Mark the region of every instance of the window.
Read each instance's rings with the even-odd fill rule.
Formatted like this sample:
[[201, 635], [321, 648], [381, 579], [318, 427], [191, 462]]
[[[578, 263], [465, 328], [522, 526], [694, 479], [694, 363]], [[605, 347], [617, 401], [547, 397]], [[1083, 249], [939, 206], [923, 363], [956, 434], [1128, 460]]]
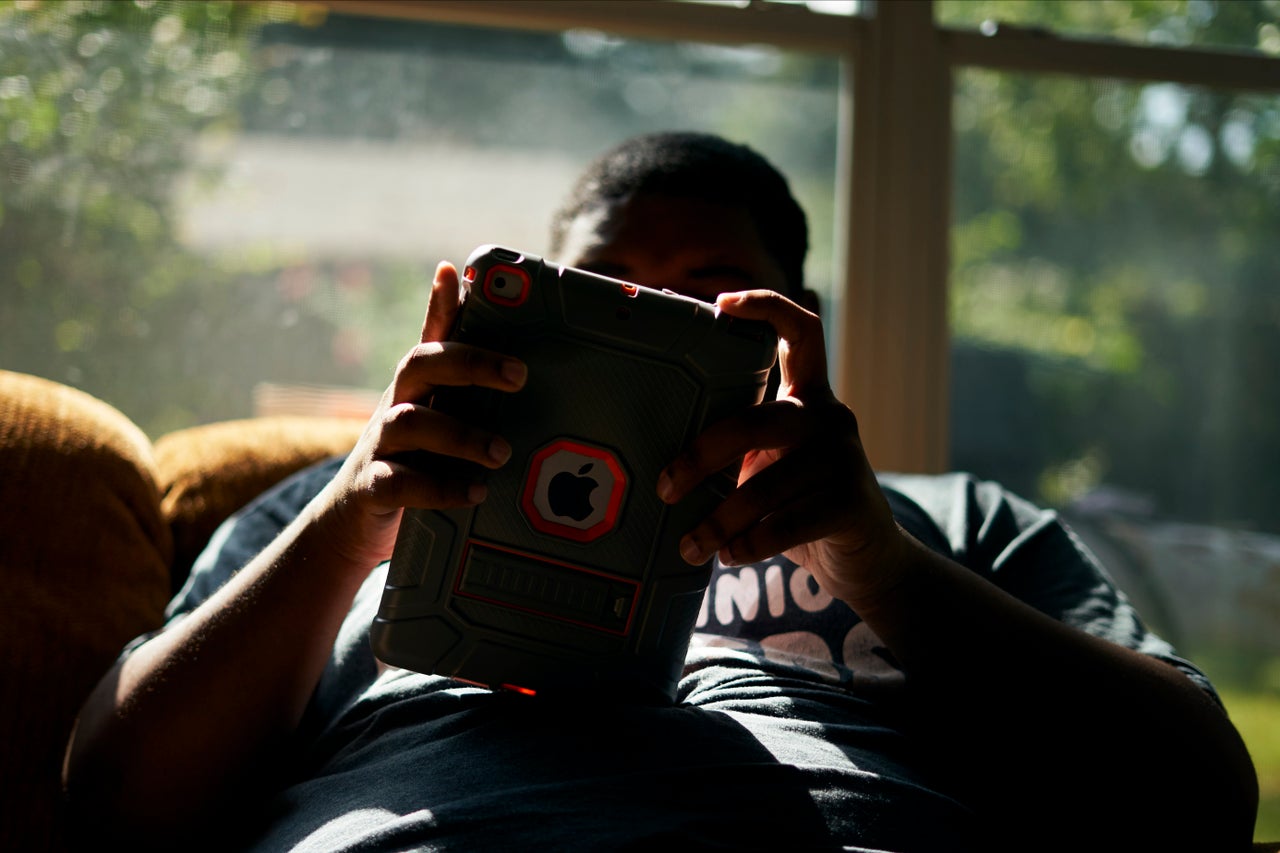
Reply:
[[[1280, 709], [1280, 635], [1276, 628], [1280, 602], [1280, 502], [1272, 473], [1280, 463], [1280, 406], [1272, 369], [1280, 354], [1280, 80], [1272, 41], [1280, 10], [1271, 3], [1032, 3], [939, 3], [940, 21], [973, 23], [991, 17], [1051, 27], [1045, 35], [1014, 31], [1001, 43], [999, 25], [983, 25], [990, 37], [958, 30], [948, 34], [957, 61], [952, 68], [952, 211], [948, 302], [951, 334], [950, 460], [953, 466], [978, 472], [1060, 510], [1158, 630], [1210, 673], [1254, 756], [1263, 788], [1256, 838], [1280, 835], [1280, 800], [1272, 735]], [[1080, 31], [1160, 44], [1157, 49], [1069, 42], [1057, 34]], [[1168, 44], [1228, 44], [1256, 49], [1258, 62], [1244, 54], [1163, 53]]]
[[463, 261], [477, 245], [494, 242], [545, 254], [550, 215], [586, 162], [625, 137], [662, 129], [709, 130], [749, 142], [780, 165], [809, 214], [815, 244], [806, 275], [828, 300], [831, 296], [838, 69], [836, 58], [770, 47], [616, 37], [588, 27], [541, 31], [371, 18], [294, 4], [139, 4], [8, 4], [0, 37], [0, 119], [5, 183], [0, 279], [6, 286], [0, 365], [77, 385], [113, 403], [154, 435], [185, 425], [272, 411], [350, 412], [371, 405], [420, 327], [427, 289], [437, 260]]
[[961, 27], [1011, 25], [1065, 35], [1168, 46], [1206, 46], [1253, 50], [1272, 56], [1280, 55], [1280, 5], [1273, 2], [1240, 2], [1236, 0], [1155, 0], [1151, 2], [1081, 2], [1069, 0], [937, 0], [936, 19], [943, 25]]

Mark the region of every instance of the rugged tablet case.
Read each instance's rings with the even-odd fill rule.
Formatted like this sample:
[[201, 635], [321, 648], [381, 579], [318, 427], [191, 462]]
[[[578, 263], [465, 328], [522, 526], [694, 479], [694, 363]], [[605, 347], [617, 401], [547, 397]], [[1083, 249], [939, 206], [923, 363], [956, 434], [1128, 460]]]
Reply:
[[[529, 365], [528, 384], [516, 394], [473, 388], [436, 390], [430, 406], [502, 434], [514, 449], [505, 467], [487, 474], [488, 498], [477, 507], [443, 511], [405, 510], [371, 638], [376, 657], [392, 665], [531, 694], [592, 693], [671, 701], [711, 569], [682, 561], [678, 540], [712, 510], [735, 484], [729, 470], [713, 477], [673, 507], [656, 496], [657, 475], [705, 426], [760, 401], [776, 356], [776, 337], [768, 324], [731, 318], [704, 302], [560, 266], [510, 249], [483, 245], [467, 261], [463, 276], [466, 291], [452, 339], [519, 357]], [[423, 465], [474, 464], [423, 454]]]

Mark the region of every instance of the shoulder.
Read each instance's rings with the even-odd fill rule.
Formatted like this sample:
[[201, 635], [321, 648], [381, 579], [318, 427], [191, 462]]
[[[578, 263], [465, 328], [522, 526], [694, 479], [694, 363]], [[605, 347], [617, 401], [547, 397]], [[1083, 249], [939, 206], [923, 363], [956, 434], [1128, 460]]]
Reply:
[[1033, 539], [1051, 540], [1059, 547], [1075, 553], [1076, 545], [1055, 510], [1042, 507], [1010, 491], [997, 482], [981, 479], [967, 472], [952, 472], [938, 475], [889, 473], [877, 476], [898, 522], [925, 544], [980, 572], [990, 571], [1014, 548], [1023, 546]]
[[273, 540], [327, 484], [341, 466], [346, 457], [338, 456], [314, 464], [297, 472], [266, 491], [229, 517], [213, 534], [204, 550], [196, 560], [184, 586], [169, 605], [169, 618], [189, 611], [211, 595]]

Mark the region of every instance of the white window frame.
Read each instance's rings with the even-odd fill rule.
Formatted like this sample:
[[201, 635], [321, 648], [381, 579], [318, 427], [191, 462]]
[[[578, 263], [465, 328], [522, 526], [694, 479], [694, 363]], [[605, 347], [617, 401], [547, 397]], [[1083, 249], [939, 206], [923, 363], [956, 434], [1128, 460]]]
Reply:
[[742, 7], [649, 0], [324, 0], [318, 5], [348, 14], [544, 30], [590, 28], [628, 37], [771, 45], [781, 49], [839, 56], [848, 78], [841, 94], [836, 172], [835, 315], [827, 319], [839, 342], [831, 368], [835, 392], [857, 412], [864, 445], [874, 466], [882, 470], [938, 472], [948, 467], [949, 355], [948, 290], [951, 199], [952, 75], [960, 67], [1152, 81], [1280, 93], [1280, 59], [1245, 53], [1095, 41], [1000, 25], [990, 35], [935, 25], [932, 0], [890, 0], [864, 3], [869, 15], [849, 17], [818, 14], [801, 7], [754, 2]]

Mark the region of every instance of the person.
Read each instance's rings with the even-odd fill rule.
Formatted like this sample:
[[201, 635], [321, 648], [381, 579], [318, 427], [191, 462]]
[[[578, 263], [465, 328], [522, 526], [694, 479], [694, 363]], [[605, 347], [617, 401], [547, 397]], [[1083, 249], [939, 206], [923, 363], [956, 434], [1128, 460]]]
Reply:
[[246, 508], [221, 528], [173, 605], [166, 628], [132, 645], [87, 701], [69, 746], [65, 777], [70, 809], [86, 832], [167, 846], [272, 849], [642, 849], [665, 843], [712, 849], [974, 850], [1011, 849], [1229, 849], [1249, 846], [1258, 790], [1248, 755], [1204, 676], [1146, 628], [1094, 559], [1056, 516], [971, 475], [896, 476], [872, 471], [854, 417], [829, 388], [822, 327], [801, 275], [807, 243], [804, 215], [775, 168], [748, 147], [704, 134], [668, 133], [632, 139], [590, 165], [553, 224], [551, 255], [574, 266], [716, 302], [724, 313], [771, 322], [779, 334], [781, 374], [776, 397], [706, 429], [651, 484], [663, 501], [676, 502], [704, 477], [742, 459], [739, 486], [680, 542], [690, 564], [715, 563], [675, 705], [665, 707], [599, 702], [546, 702], [386, 667], [374, 660], [366, 640], [403, 507], [463, 507], [486, 499], [482, 478], [408, 463], [407, 451], [428, 450], [495, 469], [511, 461], [502, 436], [447, 418], [419, 404], [437, 386], [471, 385], [516, 393], [529, 373], [520, 361], [445, 340], [460, 302], [458, 272], [445, 262], [436, 270], [419, 343], [406, 354], [353, 453], [296, 476]]

